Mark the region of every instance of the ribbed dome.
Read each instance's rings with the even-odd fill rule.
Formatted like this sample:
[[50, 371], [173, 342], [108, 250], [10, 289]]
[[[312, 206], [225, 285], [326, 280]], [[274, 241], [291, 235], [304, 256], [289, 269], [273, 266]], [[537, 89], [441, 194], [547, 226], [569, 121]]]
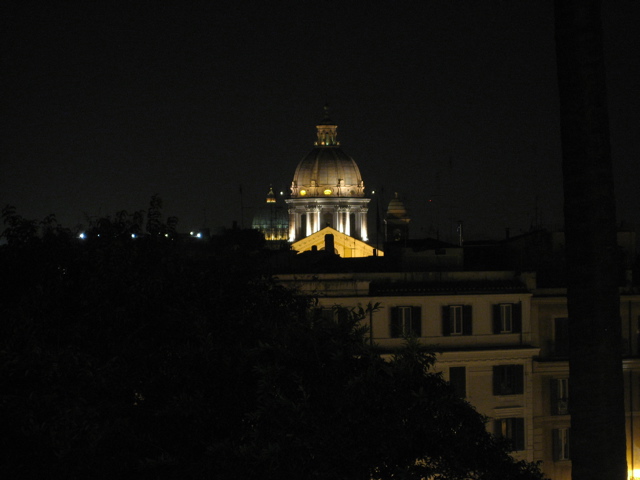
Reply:
[[395, 197], [390, 201], [387, 211], [387, 219], [406, 220], [408, 221], [409, 215], [407, 210], [402, 200], [398, 199], [398, 193], [395, 193]]
[[271, 186], [267, 195], [266, 202], [255, 214], [252, 223], [252, 228], [261, 231], [264, 235], [266, 240], [288, 240], [289, 231], [289, 215], [287, 209], [282, 205], [278, 204]]
[[[269, 206], [266, 208], [262, 208], [254, 215], [251, 228], [266, 231], [272, 229], [277, 229], [288, 230], [288, 214], [285, 208], [281, 206]], [[286, 233], [283, 239], [287, 238]]]
[[313, 149], [301, 160], [296, 169], [291, 188], [291, 198], [357, 197], [364, 197], [364, 184], [358, 167], [354, 160], [342, 151], [337, 140], [337, 126], [327, 117], [325, 108], [325, 118], [321, 124], [317, 126], [317, 134], [318, 138]]

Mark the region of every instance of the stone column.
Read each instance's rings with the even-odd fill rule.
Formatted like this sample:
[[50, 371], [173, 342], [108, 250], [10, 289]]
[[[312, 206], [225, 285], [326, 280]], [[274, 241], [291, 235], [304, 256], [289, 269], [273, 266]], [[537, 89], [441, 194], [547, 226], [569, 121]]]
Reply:
[[297, 226], [298, 224], [297, 217], [294, 206], [293, 208], [289, 208], [289, 227], [288, 240], [293, 243], [297, 238]]
[[368, 209], [363, 207], [360, 210], [360, 236], [363, 241], [368, 241], [367, 215]]
[[339, 226], [340, 222], [339, 215], [339, 210], [338, 206], [332, 206], [333, 214], [332, 222], [332, 226], [335, 230], [339, 231]]
[[314, 229], [313, 231], [314, 233], [320, 230], [321, 230], [321, 207], [315, 205], [314, 210]]
[[346, 215], [345, 208], [343, 207], [337, 207], [337, 211], [336, 215], [337, 219], [337, 226], [336, 230], [337, 230], [342, 233], [345, 233], [346, 225], [345, 227]]
[[305, 237], [311, 235], [313, 232], [312, 227], [313, 217], [312, 217], [310, 209], [308, 207], [305, 209], [306, 217], [306, 228]]
[[350, 222], [351, 214], [350, 207], [348, 206], [346, 207], [345, 208], [345, 219], [344, 232], [345, 234], [350, 236], [351, 235], [350, 231], [350, 227], [351, 221]]

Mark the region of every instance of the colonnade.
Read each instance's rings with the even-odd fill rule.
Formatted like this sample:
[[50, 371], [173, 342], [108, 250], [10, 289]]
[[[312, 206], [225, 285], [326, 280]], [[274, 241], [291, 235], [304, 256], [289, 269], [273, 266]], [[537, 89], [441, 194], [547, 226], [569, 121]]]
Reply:
[[368, 241], [367, 222], [367, 204], [370, 199], [358, 199], [349, 203], [331, 204], [309, 203], [308, 201], [303, 204], [289, 200], [289, 240], [293, 242], [309, 236], [325, 227], [330, 226], [340, 232], [364, 241]]

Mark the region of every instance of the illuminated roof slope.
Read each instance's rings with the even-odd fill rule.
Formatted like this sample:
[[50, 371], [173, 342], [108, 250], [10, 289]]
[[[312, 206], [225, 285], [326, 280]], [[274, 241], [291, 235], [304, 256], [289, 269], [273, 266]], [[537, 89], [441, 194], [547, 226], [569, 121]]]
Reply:
[[375, 255], [379, 256], [383, 256], [383, 252], [355, 238], [340, 232], [330, 227], [326, 227], [321, 230], [314, 233], [296, 242], [292, 243], [291, 249], [299, 252], [312, 251], [314, 247], [320, 251], [324, 250], [326, 246], [326, 235], [330, 234], [333, 235], [334, 253], [344, 258], [353, 258], [370, 257]]
[[364, 184], [358, 166], [352, 158], [343, 152], [337, 139], [337, 126], [328, 118], [328, 108], [325, 106], [325, 116], [321, 124], [317, 125], [317, 140], [313, 149], [301, 160], [296, 169], [291, 188], [291, 198], [364, 197]]

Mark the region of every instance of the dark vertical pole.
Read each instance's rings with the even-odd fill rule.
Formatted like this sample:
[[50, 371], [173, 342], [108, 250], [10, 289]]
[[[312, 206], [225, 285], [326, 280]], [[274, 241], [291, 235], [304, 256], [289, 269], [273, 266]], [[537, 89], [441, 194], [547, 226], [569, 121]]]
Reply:
[[240, 204], [241, 214], [241, 219], [240, 221], [241, 229], [244, 229], [244, 211], [243, 196], [243, 192], [242, 185], [239, 185]]
[[606, 97], [600, 2], [596, 0], [555, 0], [556, 48], [560, 100], [566, 246], [569, 325], [570, 340], [571, 430], [572, 479], [577, 480], [627, 480], [624, 396], [621, 349], [621, 322], [617, 276], [618, 266], [614, 191]]
[[381, 226], [380, 215], [380, 205], [379, 207], [380, 200], [380, 196], [381, 192], [379, 190], [375, 198], [376, 202], [376, 248], [380, 249], [379, 237], [380, 233]]
[[633, 383], [633, 371], [629, 371], [629, 407], [630, 429], [630, 433], [629, 437], [630, 439], [630, 462], [629, 469], [631, 470], [633, 478], [637, 478], [635, 476], [634, 441], [634, 401], [633, 394], [634, 396]]

